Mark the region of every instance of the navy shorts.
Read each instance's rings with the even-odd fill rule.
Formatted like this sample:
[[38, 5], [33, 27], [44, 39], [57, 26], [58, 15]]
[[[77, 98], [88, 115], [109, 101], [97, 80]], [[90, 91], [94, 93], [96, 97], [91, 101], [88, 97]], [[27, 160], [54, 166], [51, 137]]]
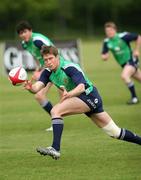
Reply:
[[84, 93], [81, 94], [77, 97], [79, 98], [83, 101], [89, 106], [90, 110], [89, 112], [85, 113], [88, 117], [95, 113], [100, 113], [104, 111], [103, 108], [102, 100], [96, 88], [97, 87], [94, 87], [92, 92], [91, 93], [87, 95]]
[[139, 59], [135, 57], [132, 57], [132, 58], [121, 66], [124, 67], [126, 65], [131, 65], [132, 66], [137, 70], [139, 66]]

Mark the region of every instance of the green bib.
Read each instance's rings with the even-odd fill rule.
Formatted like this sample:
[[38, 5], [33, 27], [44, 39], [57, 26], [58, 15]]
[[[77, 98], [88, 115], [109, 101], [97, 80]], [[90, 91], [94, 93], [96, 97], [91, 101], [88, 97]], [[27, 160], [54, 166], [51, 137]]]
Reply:
[[65, 60], [64, 59], [64, 58], [60, 56], [60, 64], [57, 70], [56, 71], [51, 73], [50, 78], [51, 82], [52, 82], [59, 88], [61, 88], [62, 85], [67, 91], [69, 91], [75, 88], [76, 86], [76, 85], [69, 76], [66, 76], [68, 75], [64, 72], [63, 68], [64, 69], [70, 66], [70, 67], [72, 66], [78, 69], [83, 74], [86, 81], [89, 86], [89, 88], [87, 88], [85, 92], [87, 93], [85, 94], [89, 94], [93, 89], [93, 85], [85, 76], [83, 72], [78, 64], [75, 64], [69, 61]]
[[116, 60], [120, 65], [122, 65], [128, 61], [129, 61], [129, 60], [131, 57], [131, 50], [130, 48], [125, 41], [120, 38], [120, 34], [116, 34], [113, 38], [108, 38], [107, 40], [107, 44], [108, 48], [112, 53]]
[[44, 61], [41, 55], [40, 50], [39, 48], [35, 46], [33, 41], [37, 39], [37, 40], [41, 40], [44, 44], [45, 45], [49, 46], [54, 44], [48, 39], [48, 38], [41, 34], [37, 33], [32, 33], [32, 37], [31, 38], [28, 42], [24, 42], [23, 40], [22, 45], [24, 49], [25, 49], [32, 54], [35, 59], [39, 61], [41, 67], [43, 67], [44, 63]]

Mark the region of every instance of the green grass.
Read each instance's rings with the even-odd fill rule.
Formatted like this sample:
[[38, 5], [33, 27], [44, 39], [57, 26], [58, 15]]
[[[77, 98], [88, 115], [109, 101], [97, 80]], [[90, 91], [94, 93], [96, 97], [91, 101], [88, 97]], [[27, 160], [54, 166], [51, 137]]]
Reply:
[[[84, 115], [78, 115], [67, 117], [65, 119], [65, 126], [62, 139], [62, 157], [57, 162], [49, 157], [43, 157], [37, 154], [35, 150], [37, 146], [47, 146], [51, 144], [52, 140], [52, 133], [45, 132], [45, 128], [50, 127], [50, 117], [42, 110], [34, 99], [32, 94], [30, 94], [22, 89], [22, 87], [13, 87], [9, 82], [6, 77], [1, 77], [0, 104], [0, 180], [81, 180], [141, 180], [141, 147], [137, 145], [115, 140], [107, 136], [99, 129]], [[104, 108], [112, 117], [119, 126], [130, 129], [139, 134], [141, 134], [141, 104], [133, 106], [128, 106], [124, 103], [130, 98], [129, 93], [120, 78], [120, 67], [111, 59], [107, 63], [102, 61], [100, 57], [100, 50], [101, 42], [96, 40], [92, 42], [83, 42], [82, 47], [84, 68], [89, 77], [98, 88], [104, 102]], [[49, 97], [54, 103], [57, 101], [56, 95], [57, 97], [56, 89], [53, 88]], [[141, 87], [139, 83], [136, 83], [136, 88], [138, 95], [141, 101]]]

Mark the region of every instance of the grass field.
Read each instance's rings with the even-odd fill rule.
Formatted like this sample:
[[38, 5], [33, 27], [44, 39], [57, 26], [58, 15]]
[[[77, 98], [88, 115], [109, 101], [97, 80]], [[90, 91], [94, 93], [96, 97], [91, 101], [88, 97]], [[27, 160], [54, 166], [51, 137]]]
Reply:
[[[86, 116], [82, 115], [71, 116], [65, 118], [65, 126], [62, 141], [61, 157], [57, 162], [49, 157], [43, 157], [36, 153], [35, 149], [39, 146], [47, 146], [51, 144], [52, 140], [52, 132], [46, 132], [45, 129], [50, 126], [50, 117], [42, 110], [34, 99], [32, 94], [30, 94], [20, 87], [13, 87], [9, 82], [6, 77], [1, 77], [0, 104], [0, 180], [141, 180], [141, 147], [137, 145], [119, 141], [108, 137], [89, 120]], [[98, 88], [104, 102], [104, 108], [113, 118], [119, 126], [130, 129], [139, 134], [141, 134], [141, 103], [133, 106], [128, 106], [124, 103], [130, 98], [129, 93], [120, 78], [120, 67], [111, 59], [107, 63], [102, 61], [100, 58], [100, 41], [86, 41], [82, 43], [83, 61], [85, 71], [93, 82]], [[52, 88], [49, 98], [55, 103], [57, 100], [56, 88]], [[141, 102], [141, 85], [136, 82], [136, 89]]]

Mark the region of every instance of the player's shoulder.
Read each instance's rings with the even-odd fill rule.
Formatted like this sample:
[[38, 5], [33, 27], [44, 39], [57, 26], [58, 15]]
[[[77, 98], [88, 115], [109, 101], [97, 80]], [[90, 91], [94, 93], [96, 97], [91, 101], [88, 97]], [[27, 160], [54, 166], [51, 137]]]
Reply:
[[43, 69], [47, 72], [51, 72], [52, 71], [48, 68]]
[[60, 57], [60, 60], [61, 66], [63, 69], [67, 69], [69, 67], [75, 67], [75, 63], [72, 62], [72, 61], [64, 59], [61, 55]]
[[119, 32], [118, 35], [120, 38], [121, 38], [129, 34], [129, 32], [125, 32], [127, 31], [123, 32]]
[[52, 71], [50, 69], [46, 68], [42, 71], [42, 77], [47, 77], [51, 75]]
[[46, 36], [42, 35], [44, 34], [34, 32], [33, 31], [32, 36], [33, 41], [39, 40], [43, 40], [46, 39]]
[[34, 32], [32, 36], [33, 43], [37, 44], [35, 43], [37, 42], [41, 42], [46, 45], [53, 45], [53, 44], [50, 39], [46, 36], [40, 33], [36, 33]]
[[103, 43], [105, 43], [109, 42], [110, 39], [108, 38], [104, 38]]
[[64, 70], [70, 67], [76, 67], [74, 64], [70, 63], [66, 64], [65, 63], [62, 67]]
[[62, 69], [66, 72], [72, 71], [70, 72], [78, 71], [82, 71], [79, 65], [73, 62], [66, 60], [65, 60], [62, 66]]

